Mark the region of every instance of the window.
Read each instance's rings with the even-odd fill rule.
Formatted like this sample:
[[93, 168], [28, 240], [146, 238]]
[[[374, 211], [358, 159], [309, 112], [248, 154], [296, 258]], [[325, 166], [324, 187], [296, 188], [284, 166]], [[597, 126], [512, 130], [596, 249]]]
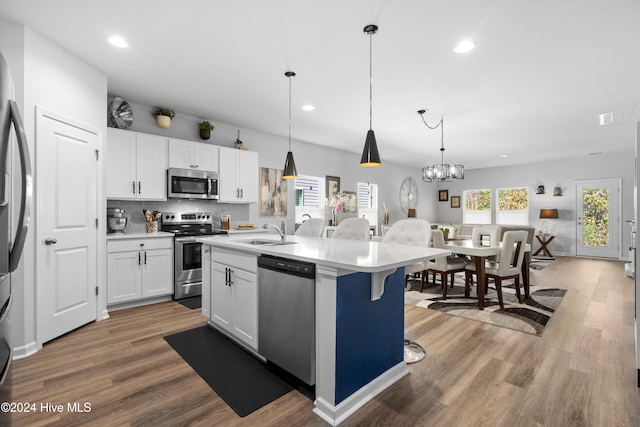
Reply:
[[491, 224], [491, 190], [487, 189], [483, 189], [479, 190], [467, 190], [463, 191], [464, 202], [463, 205], [463, 222], [471, 224]]
[[496, 224], [508, 224], [529, 225], [528, 187], [520, 187], [518, 188], [501, 188], [497, 190], [497, 201]]
[[357, 187], [357, 195], [358, 217], [363, 217], [367, 219], [371, 225], [377, 227], [378, 223], [378, 196], [378, 188], [377, 184], [374, 184], [362, 182], [358, 182]]
[[373, 184], [360, 182], [357, 185], [357, 201], [359, 209], [377, 208], [377, 184]]
[[324, 178], [309, 176], [304, 176], [300, 175], [295, 180], [295, 222], [300, 223], [304, 220], [303, 215], [308, 215], [314, 218], [324, 218]]

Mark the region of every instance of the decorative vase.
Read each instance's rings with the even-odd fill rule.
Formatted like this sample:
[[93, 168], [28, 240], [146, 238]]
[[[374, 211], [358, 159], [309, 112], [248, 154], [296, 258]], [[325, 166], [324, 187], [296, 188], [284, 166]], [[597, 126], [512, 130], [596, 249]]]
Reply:
[[443, 228], [442, 231], [443, 231], [443, 235], [445, 240], [448, 239], [449, 231], [449, 229], [447, 228]]
[[332, 212], [332, 224], [333, 226], [337, 226], [337, 215], [334, 209]]
[[209, 139], [211, 134], [211, 131], [212, 130], [204, 128], [206, 129], [200, 129], [200, 138], [204, 140], [208, 140]]
[[146, 232], [149, 233], [157, 233], [158, 229], [158, 222], [156, 221], [148, 221], [150, 222], [146, 222]]
[[171, 119], [169, 116], [159, 115], [155, 118], [157, 119], [158, 126], [162, 128], [170, 128], [171, 124]]

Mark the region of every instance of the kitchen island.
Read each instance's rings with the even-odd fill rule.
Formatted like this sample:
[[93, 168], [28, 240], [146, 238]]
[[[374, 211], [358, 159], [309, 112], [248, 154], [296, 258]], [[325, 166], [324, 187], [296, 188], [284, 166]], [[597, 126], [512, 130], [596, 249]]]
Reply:
[[[226, 264], [235, 255], [246, 265], [261, 254], [313, 263], [316, 267], [315, 290], [315, 413], [331, 424], [337, 425], [379, 393], [408, 373], [404, 358], [404, 266], [420, 261], [449, 255], [451, 251], [446, 250], [378, 242], [309, 237], [287, 236], [287, 244], [270, 244], [261, 236], [260, 240], [231, 240], [222, 236], [199, 238], [205, 246], [205, 255], [210, 250], [211, 263], [216, 262], [216, 253]], [[260, 355], [260, 345], [250, 324], [235, 327], [246, 347]], [[214, 287], [215, 276], [209, 274], [210, 286]], [[216, 295], [211, 291], [212, 306]]]

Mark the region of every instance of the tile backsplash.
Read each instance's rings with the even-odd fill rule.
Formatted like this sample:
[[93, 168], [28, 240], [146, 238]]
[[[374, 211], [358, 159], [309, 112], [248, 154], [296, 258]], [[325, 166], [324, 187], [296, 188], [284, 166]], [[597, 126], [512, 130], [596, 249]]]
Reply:
[[249, 222], [250, 216], [250, 209], [248, 204], [234, 204], [218, 203], [214, 201], [201, 200], [175, 199], [170, 199], [166, 201], [146, 201], [124, 200], [107, 200], [107, 207], [118, 207], [125, 210], [130, 218], [131, 226], [137, 228], [144, 226], [145, 220], [143, 211], [146, 210], [152, 211], [157, 210], [163, 212], [213, 212], [213, 225], [216, 229], [221, 227], [221, 215], [224, 210], [230, 213], [232, 224], [239, 222]]

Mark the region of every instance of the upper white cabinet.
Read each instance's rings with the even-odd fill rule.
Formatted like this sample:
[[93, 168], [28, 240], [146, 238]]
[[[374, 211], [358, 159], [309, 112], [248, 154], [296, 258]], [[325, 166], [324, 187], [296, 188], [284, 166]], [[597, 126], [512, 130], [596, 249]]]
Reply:
[[219, 202], [234, 203], [254, 203], [258, 201], [258, 154], [250, 151], [219, 147]]
[[132, 199], [141, 200], [166, 200], [166, 171], [168, 167], [167, 156], [167, 138], [113, 128], [107, 128], [107, 154], [106, 165], [107, 199], [113, 199], [128, 200]]
[[218, 146], [191, 141], [176, 139], [169, 139], [169, 168], [189, 169], [213, 172], [218, 172]]

